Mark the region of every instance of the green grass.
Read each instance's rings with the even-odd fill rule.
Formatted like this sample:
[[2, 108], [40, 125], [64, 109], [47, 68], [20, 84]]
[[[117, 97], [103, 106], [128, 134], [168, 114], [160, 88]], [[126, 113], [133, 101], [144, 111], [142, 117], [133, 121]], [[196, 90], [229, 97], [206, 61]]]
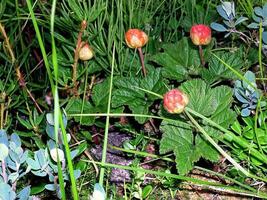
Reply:
[[[62, 199], [69, 199], [70, 192], [73, 200], [81, 199], [81, 194], [88, 199], [92, 191], [94, 183], [98, 181], [105, 189], [109, 197], [118, 198], [116, 188], [107, 178], [111, 168], [128, 169], [134, 177], [132, 183], [124, 183], [125, 199], [133, 199], [133, 193], [144, 189], [138, 175], [143, 174], [154, 174], [156, 181], [150, 184], [157, 187], [158, 191], [152, 191], [147, 199], [152, 198], [159, 190], [164, 195], [174, 198], [177, 188], [178, 182], [193, 184], [215, 191], [224, 191], [238, 195], [267, 199], [267, 194], [243, 181], [242, 177], [259, 182], [267, 182], [266, 173], [266, 145], [261, 143], [262, 136], [256, 131], [260, 128], [259, 120], [262, 115], [266, 115], [266, 108], [260, 108], [260, 102], [267, 101], [262, 88], [256, 90], [262, 93], [254, 114], [250, 117], [254, 120], [252, 126], [256, 139], [251, 141], [242, 135], [238, 135], [211, 119], [189, 108], [180, 116], [166, 115], [160, 107], [162, 103], [162, 95], [148, 89], [134, 86], [135, 91], [146, 94], [143, 102], [153, 99], [154, 103], [148, 106], [150, 114], [135, 113], [128, 113], [129, 107], [113, 108], [113, 91], [118, 92], [117, 81], [126, 77], [141, 81], [141, 75], [137, 51], [127, 48], [124, 39], [124, 33], [130, 28], [141, 28], [149, 35], [149, 42], [143, 49], [145, 56], [145, 63], [149, 73], [160, 66], [151, 60], [152, 56], [163, 52], [162, 45], [176, 42], [188, 34], [189, 29], [193, 24], [200, 23], [209, 24], [217, 19], [216, 6], [221, 2], [217, 0], [186, 1], [178, 0], [169, 1], [165, 0], [101, 0], [95, 1], [55, 0], [51, 2], [27, 0], [25, 5], [19, 0], [11, 1], [3, 0], [0, 4], [0, 69], [1, 81], [0, 85], [1, 93], [0, 103], [1, 119], [1, 128], [8, 128], [24, 132], [23, 144], [33, 152], [46, 143], [45, 126], [45, 120], [32, 129], [27, 129], [21, 125], [17, 117], [24, 118], [32, 122], [32, 111], [36, 107], [26, 90], [22, 90], [16, 77], [15, 70], [20, 69], [28, 89], [45, 112], [54, 112], [56, 141], [58, 149], [63, 142], [65, 151], [70, 187], [65, 187], [63, 173], [65, 167], [58, 161], [58, 178]], [[162, 121], [173, 122], [181, 120], [194, 128], [195, 133], [201, 133], [223, 157], [228, 160], [227, 164], [242, 174], [235, 180], [226, 170], [225, 174], [214, 172], [197, 165], [193, 168], [231, 182], [231, 186], [227, 185], [176, 174], [174, 170], [175, 161], [173, 153], [164, 155], [146, 152], [145, 147], [151, 142], [159, 148], [161, 140], [161, 131], [151, 135], [143, 131], [143, 124], [139, 124], [133, 118], [154, 119], [157, 129]], [[265, 88], [266, 82], [265, 58], [262, 52], [262, 30], [265, 28], [261, 22], [259, 29], [258, 46], [250, 46], [246, 49], [249, 59], [255, 59], [250, 51], [252, 49], [257, 51], [255, 64], [236, 69], [212, 52], [219, 50], [226, 52], [240, 46], [241, 42], [238, 38], [234, 40], [215, 38], [220, 41], [209, 53], [208, 63], [214, 56], [229, 71], [240, 80], [247, 82], [250, 86], [256, 89], [243, 75], [244, 69], [259, 67], [256, 73], [259, 84]], [[88, 169], [82, 172], [82, 180], [75, 180], [74, 171], [80, 158], [72, 161], [71, 152], [75, 147], [80, 147], [79, 143], [75, 144], [73, 139], [69, 144], [67, 138], [67, 132], [72, 134], [88, 146], [84, 149], [90, 150], [94, 144], [91, 138], [95, 134], [94, 129], [97, 133], [103, 131], [103, 141], [102, 160], [96, 163], [100, 168], [100, 174], [97, 178], [91, 165], [92, 161], [82, 156], [82, 161], [87, 162]], [[80, 31], [80, 25], [83, 20], [87, 20], [87, 27], [82, 33], [81, 40], [89, 43], [95, 52], [94, 58], [87, 62], [77, 62], [77, 82], [79, 86], [76, 95], [73, 91], [73, 75], [74, 53], [78, 35]], [[108, 142], [108, 135], [111, 127], [116, 127], [116, 130], [132, 133], [133, 140], [140, 135], [144, 139], [133, 149], [128, 149], [121, 147], [109, 147]], [[128, 166], [106, 163], [108, 148], [113, 148], [122, 151], [134, 159], [134, 164]], [[257, 5], [263, 5], [264, 1], [238, 0], [236, 4], [238, 15], [252, 16], [253, 8]], [[165, 163], [165, 168], [158, 171], [143, 169], [140, 164], [145, 157], [151, 157], [153, 161]], [[64, 127], [62, 110], [67, 107], [71, 101], [82, 102], [75, 114], [68, 113], [68, 128]], [[93, 98], [97, 89], [107, 78], [109, 82], [102, 95], [106, 104], [95, 108], [97, 103]], [[217, 129], [221, 134], [221, 138], [214, 138], [202, 127], [208, 124]], [[166, 89], [179, 86], [180, 82], [162, 75]], [[212, 87], [218, 84], [225, 85], [232, 88], [232, 81], [220, 79]], [[203, 78], [201, 72], [191, 72], [187, 79]], [[118, 126], [118, 117], [125, 117], [129, 119], [128, 124]], [[246, 156], [247, 160], [242, 160], [233, 152], [238, 148]], [[37, 143], [34, 138], [26, 137], [27, 133], [33, 134], [43, 143]], [[53, 100], [50, 106], [46, 100], [51, 90]], [[94, 117], [93, 125], [88, 125], [83, 122]], [[166, 189], [164, 183], [172, 181], [176, 183]], [[63, 141], [58, 141], [58, 130], [62, 131]], [[255, 158], [263, 164], [257, 165], [253, 160]], [[88, 138], [80, 133], [87, 130]], [[239, 116], [242, 128], [246, 125]], [[263, 123], [262, 129], [266, 131], [266, 124]], [[236, 107], [240, 108], [237, 102], [232, 102]], [[142, 94], [135, 101], [140, 101]], [[87, 184], [86, 179], [91, 178]], [[105, 106], [105, 111], [101, 110]]]

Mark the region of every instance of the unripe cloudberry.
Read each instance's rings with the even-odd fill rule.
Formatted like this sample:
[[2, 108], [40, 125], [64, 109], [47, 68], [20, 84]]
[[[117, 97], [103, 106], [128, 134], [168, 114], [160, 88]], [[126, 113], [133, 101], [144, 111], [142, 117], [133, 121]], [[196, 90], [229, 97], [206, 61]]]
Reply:
[[173, 89], [165, 93], [165, 94], [163, 98], [163, 103], [165, 110], [166, 110], [170, 113], [179, 113], [183, 112], [184, 109], [189, 102], [189, 100], [188, 96], [179, 90], [177, 89]]
[[83, 61], [86, 61], [91, 59], [94, 55], [92, 48], [90, 47], [88, 43], [84, 43], [86, 44], [83, 44], [79, 51], [79, 59]]
[[210, 27], [203, 24], [199, 24], [191, 27], [190, 33], [190, 37], [192, 41], [195, 45], [206, 45], [210, 43], [211, 39], [211, 31]]

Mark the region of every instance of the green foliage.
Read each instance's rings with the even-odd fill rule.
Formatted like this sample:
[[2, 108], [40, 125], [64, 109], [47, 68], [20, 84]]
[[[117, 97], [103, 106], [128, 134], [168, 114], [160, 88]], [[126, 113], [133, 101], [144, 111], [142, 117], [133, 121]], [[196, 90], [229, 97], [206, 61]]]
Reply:
[[197, 75], [199, 72], [201, 63], [198, 51], [195, 46], [192, 45], [191, 41], [187, 38], [182, 38], [181, 40], [176, 43], [172, 44], [164, 44], [162, 47], [164, 52], [156, 54], [149, 59], [154, 62], [155, 62], [161, 66], [163, 66], [162, 73], [162, 75], [166, 78], [172, 79], [180, 82], [181, 81], [185, 80], [191, 75]]
[[185, 29], [188, 33], [191, 27], [192, 26], [196, 24], [209, 24], [217, 18], [216, 11], [212, 8], [211, 4], [212, 0], [206, 1], [190, 0], [182, 2], [184, 3], [184, 8], [182, 11], [183, 15], [184, 15], [181, 22], [182, 26]]
[[[111, 188], [96, 184], [92, 165], [81, 154], [96, 143], [102, 142], [102, 137], [95, 137], [95, 133], [103, 133], [103, 117], [78, 115], [97, 113], [105, 114], [111, 105], [111, 113], [132, 113], [138, 125], [127, 117], [126, 122], [113, 120], [106, 127], [106, 137], [109, 128], [126, 132], [133, 133], [132, 139], [123, 143], [123, 147], [129, 157], [129, 150], [137, 153], [132, 156], [135, 160], [134, 164], [127, 169], [135, 169], [132, 183], [124, 184], [131, 188], [125, 188], [127, 199], [129, 194], [140, 199], [152, 199], [154, 183], [143, 185], [145, 174], [144, 169], [135, 167], [143, 161], [150, 163], [147, 157], [140, 157], [149, 154], [160, 162], [153, 162], [155, 169], [159, 163], [165, 172], [155, 172], [165, 177], [156, 177], [157, 187], [161, 189], [177, 187], [175, 180], [192, 180], [172, 174], [171, 157], [154, 155], [159, 148], [161, 154], [173, 152], [177, 169], [180, 175], [187, 175], [200, 158], [213, 162], [219, 161], [219, 152], [199, 132], [200, 128], [191, 122], [186, 114], [174, 115], [168, 114], [162, 109], [161, 96], [170, 88], [178, 87], [189, 96], [190, 101], [188, 107], [201, 114], [227, 130], [230, 125], [237, 135], [226, 134], [222, 135], [222, 130], [197, 117], [196, 120], [212, 138], [219, 147], [223, 141], [225, 151], [230, 152], [233, 159], [239, 161], [241, 166], [262, 177], [266, 177], [266, 164], [265, 160], [267, 152], [266, 123], [266, 97], [261, 95], [261, 88], [264, 94], [266, 87], [264, 76], [265, 71], [261, 64], [265, 59], [261, 54], [261, 44], [258, 35], [261, 22], [263, 30], [263, 54], [266, 54], [266, 6], [259, 1], [248, 1], [240, 0], [236, 3], [211, 0], [175, 0], [171, 1], [161, 0], [119, 0], [79, 1], [71, 0], [57, 1], [55, 14], [50, 22], [52, 4], [48, 1], [36, 1], [33, 8], [36, 16], [28, 20], [29, 12], [23, 1], [12, 1], [2, 0], [0, 4], [0, 22], [6, 33], [0, 28], [0, 74], [3, 78], [0, 82], [0, 128], [14, 130], [14, 134], [8, 136], [4, 130], [0, 130], [0, 199], [31, 199], [30, 195], [39, 195], [50, 191], [60, 197], [64, 186], [69, 193], [69, 178], [74, 184], [73, 177], [78, 178], [82, 172], [90, 183], [85, 185], [82, 179], [80, 187], [86, 198], [95, 184], [93, 199], [101, 193], [103, 200]], [[199, 23], [208, 24], [215, 30], [226, 34], [224, 39], [221, 33], [215, 34], [211, 44], [202, 48], [206, 65], [201, 65], [198, 47], [194, 46], [188, 37], [191, 26]], [[142, 50], [145, 57], [145, 65], [148, 72], [147, 78], [142, 76], [138, 51], [127, 47], [124, 40], [124, 33], [130, 28], [140, 28], [149, 35], [149, 42]], [[87, 26], [82, 34], [81, 41], [89, 43], [94, 51], [94, 58], [87, 62], [77, 61], [77, 94], [73, 89], [73, 74], [74, 54], [82, 20], [86, 20]], [[72, 118], [63, 115], [63, 126], [55, 132], [56, 123], [51, 110], [59, 111], [59, 107], [65, 107], [67, 115], [77, 114]], [[258, 90], [253, 89], [244, 81], [237, 80], [249, 68], [255, 73], [248, 72], [244, 75]], [[111, 65], [114, 69], [114, 79], [112, 94], [109, 93]], [[31, 177], [41, 177], [41, 181], [31, 187], [25, 185], [32, 184]], [[67, 167], [65, 157], [76, 162], [73, 174], [71, 163]], [[151, 152], [147, 152], [146, 145], [154, 141], [155, 149]], [[58, 90], [58, 98], [53, 102], [51, 91]], [[236, 104], [233, 111], [233, 93], [241, 104]], [[147, 122], [149, 118], [141, 115], [154, 115], [157, 119]], [[253, 192], [254, 196], [262, 194], [248, 187], [243, 187]], [[240, 4], [250, 19], [242, 16]], [[41, 31], [36, 36], [31, 23]], [[72, 141], [70, 134], [64, 134], [66, 129], [75, 134]], [[68, 143], [76, 147], [65, 151]], [[51, 48], [51, 33], [56, 42]], [[236, 192], [240, 191], [238, 187], [229, 189]], [[112, 95], [112, 103], [108, 101], [108, 96]], [[36, 109], [37, 104], [41, 107], [42, 111]], [[59, 184], [54, 184], [58, 179], [61, 184], [61, 189]], [[257, 67], [259, 62], [261, 79]], [[54, 82], [58, 83], [58, 89], [54, 87]], [[244, 181], [247, 177], [243, 176], [239, 181]], [[215, 24], [219, 14], [221, 18]], [[14, 54], [14, 61], [10, 52]], [[104, 148], [103, 155], [107, 153]], [[54, 28], [50, 28], [51, 22]]]
[[[242, 118], [241, 122], [237, 121], [231, 126], [232, 130], [244, 140], [248, 142], [251, 146], [252, 147], [257, 149], [261, 152], [265, 154], [267, 153], [267, 147], [266, 124], [259, 123], [259, 127], [255, 128], [255, 119], [252, 117], [245, 117], [247, 118]], [[251, 157], [246, 153], [250, 151], [248, 147], [247, 149], [242, 149], [241, 147], [237, 145], [233, 145], [232, 148], [233, 153], [234, 153], [239, 160], [250, 160], [251, 164], [256, 166], [260, 166], [264, 164], [263, 162], [253, 157]], [[263, 169], [258, 169], [259, 172], [263, 171], [261, 170]]]
[[[163, 135], [160, 145], [160, 152], [165, 153], [173, 151], [175, 155], [178, 172], [181, 174], [187, 174], [193, 167], [195, 162], [199, 160], [202, 157], [213, 162], [218, 161], [219, 155], [216, 149], [204, 139], [202, 135], [194, 134], [195, 130], [189, 125], [183, 122], [173, 122], [171, 123], [166, 121], [161, 124], [161, 128]], [[232, 91], [228, 86], [221, 86], [212, 88], [199, 78], [182, 83], [180, 89], [189, 95], [189, 102], [188, 107], [203, 115], [208, 117], [225, 128], [228, 128], [235, 119], [237, 115], [230, 108], [233, 100], [232, 95]], [[210, 126], [204, 125], [204, 128], [211, 137], [220, 138], [220, 133], [221, 132]]]
[[[211, 84], [217, 81], [220, 81], [230, 79], [237, 79], [237, 77], [233, 72], [233, 71], [228, 68], [215, 57], [213, 55], [210, 59], [209, 66], [206, 70], [206, 68], [202, 70], [201, 75], [206, 82]], [[219, 57], [226, 63], [234, 69], [239, 72], [244, 63], [242, 56], [242, 50], [238, 50], [234, 52], [230, 52], [222, 51], [214, 53]]]
[[[161, 69], [157, 69], [150, 72], [147, 77], [143, 78], [132, 77], [126, 78], [117, 78], [114, 82], [114, 87], [116, 88], [113, 93], [112, 102], [112, 107], [115, 108], [121, 107], [127, 105], [132, 112], [138, 114], [143, 114], [145, 115], [150, 114], [149, 108], [158, 97], [140, 90], [143, 89], [154, 92], [154, 93], [163, 94], [166, 90], [163, 79], [161, 75]], [[142, 125], [146, 120], [147, 122], [147, 118], [141, 117], [134, 117]]]

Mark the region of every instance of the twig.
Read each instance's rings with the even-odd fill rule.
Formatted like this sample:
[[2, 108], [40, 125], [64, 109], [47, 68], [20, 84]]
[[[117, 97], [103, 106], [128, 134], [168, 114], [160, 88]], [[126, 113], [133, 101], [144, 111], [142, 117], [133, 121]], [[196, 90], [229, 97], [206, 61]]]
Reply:
[[[30, 97], [34, 103], [37, 108], [39, 112], [43, 113], [42, 109], [41, 109], [31, 93], [27, 87], [23, 76], [21, 72], [20, 73], [20, 68], [17, 66], [15, 66], [15, 70], [19, 83], [19, 84], [22, 88], [26, 90], [27, 93]], [[10, 44], [9, 39], [7, 35], [3, 25], [0, 22], [0, 31], [2, 34], [4, 38], [6, 45], [8, 51], [11, 58], [11, 63], [14, 64], [15, 64], [16, 60], [14, 53]]]
[[76, 46], [75, 52], [74, 55], [74, 62], [72, 66], [73, 68], [73, 88], [74, 86], [73, 91], [74, 95], [78, 96], [77, 85], [78, 87], [77, 78], [77, 68], [79, 57], [79, 52], [81, 47], [82, 41], [82, 35], [87, 25], [87, 23], [84, 19], [81, 23], [81, 27], [80, 31], [78, 35]]
[[36, 101], [32, 94], [27, 87], [26, 84], [25, 80], [21, 72], [20, 71], [19, 67], [16, 67], [15, 71], [16, 69], [16, 72], [17, 78], [19, 82], [19, 84], [27, 93], [32, 100], [35, 105], [37, 109], [40, 113], [43, 113], [42, 109], [40, 107]]
[[2, 34], [4, 38], [6, 45], [8, 51], [11, 58], [11, 63], [14, 64], [16, 59], [15, 58], [14, 54], [12, 50], [12, 48], [10, 44], [9, 39], [7, 35], [3, 25], [2, 25], [0, 21], [0, 31]]

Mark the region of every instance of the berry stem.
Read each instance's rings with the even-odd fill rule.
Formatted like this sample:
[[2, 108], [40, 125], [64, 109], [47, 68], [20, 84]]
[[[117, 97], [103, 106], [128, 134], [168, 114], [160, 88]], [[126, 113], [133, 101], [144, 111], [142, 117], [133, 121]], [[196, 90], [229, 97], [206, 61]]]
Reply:
[[204, 67], [205, 66], [205, 62], [203, 52], [202, 45], [199, 45], [199, 54], [202, 66]]
[[144, 58], [142, 50], [143, 49], [139, 47], [140, 48], [137, 48], [139, 53], [140, 61], [141, 61], [142, 71], [145, 78], [147, 74], [146, 69], [144, 63]]

